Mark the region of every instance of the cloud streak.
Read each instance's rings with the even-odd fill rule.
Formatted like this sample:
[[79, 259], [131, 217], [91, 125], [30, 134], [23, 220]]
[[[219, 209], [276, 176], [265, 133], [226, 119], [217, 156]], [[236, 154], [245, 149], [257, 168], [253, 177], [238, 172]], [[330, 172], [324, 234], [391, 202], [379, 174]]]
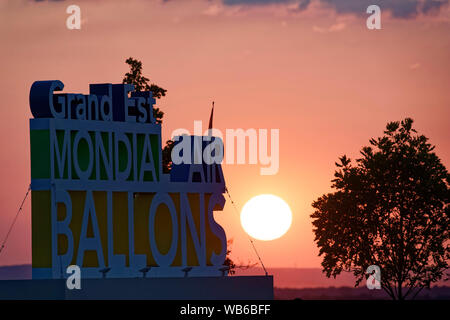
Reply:
[[314, 32], [323, 33], [338, 32], [343, 30], [346, 28], [346, 24], [344, 22], [340, 22], [332, 25], [330, 27], [326, 28], [315, 26], [313, 26], [313, 30]]
[[[410, 19], [415, 17], [420, 14], [429, 14], [435, 12], [439, 12], [442, 7], [448, 4], [450, 0], [315, 0], [324, 6], [331, 8], [339, 14], [352, 14], [360, 16], [366, 15], [366, 8], [370, 5], [374, 4], [379, 5], [382, 11], [384, 10], [388, 11], [396, 18]], [[258, 6], [278, 4], [282, 5], [287, 4], [297, 4], [298, 11], [306, 10], [312, 2], [311, 0], [222, 0], [224, 4], [229, 6], [238, 5]]]
[[[208, 15], [216, 15], [224, 10], [218, 3], [222, 3], [223, 7], [233, 7], [244, 6], [251, 7], [273, 5], [282, 5], [289, 6], [289, 12], [298, 13], [306, 10], [311, 7], [312, 2], [316, 3], [325, 8], [329, 8], [340, 14], [351, 14], [357, 16], [366, 17], [366, 11], [367, 7], [374, 4], [379, 6], [383, 12], [389, 12], [394, 18], [407, 19], [413, 19], [420, 15], [426, 15], [439, 13], [442, 8], [450, 3], [450, 0], [217, 0], [221, 2], [216, 2], [204, 13]], [[64, 0], [30, 0], [34, 2], [45, 2], [43, 1], [55, 2], [66, 1]], [[175, 1], [176, 0], [159, 0], [163, 3]]]

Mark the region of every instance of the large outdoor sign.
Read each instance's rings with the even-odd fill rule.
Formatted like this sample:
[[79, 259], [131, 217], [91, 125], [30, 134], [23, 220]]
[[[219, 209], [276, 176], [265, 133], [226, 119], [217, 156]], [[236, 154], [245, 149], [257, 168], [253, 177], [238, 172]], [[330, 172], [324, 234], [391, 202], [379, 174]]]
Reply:
[[[227, 253], [225, 231], [214, 219], [213, 210], [222, 210], [225, 202], [223, 195], [225, 185], [220, 164], [199, 163], [174, 165], [170, 174], [162, 174], [161, 127], [153, 118], [153, 106], [155, 102], [150, 92], [134, 92], [134, 86], [127, 84], [90, 84], [90, 95], [59, 93], [64, 87], [62, 81], [35, 81], [30, 90], [30, 106], [34, 119], [30, 119], [32, 211], [32, 256], [33, 278], [63, 278], [68, 265], [77, 265], [81, 267], [83, 277], [102, 277], [106, 271], [108, 277], [142, 277], [140, 270], [150, 266], [147, 276], [183, 276], [186, 266], [192, 266], [189, 276], [219, 276]], [[201, 137], [187, 137], [203, 150], [209, 144]]]

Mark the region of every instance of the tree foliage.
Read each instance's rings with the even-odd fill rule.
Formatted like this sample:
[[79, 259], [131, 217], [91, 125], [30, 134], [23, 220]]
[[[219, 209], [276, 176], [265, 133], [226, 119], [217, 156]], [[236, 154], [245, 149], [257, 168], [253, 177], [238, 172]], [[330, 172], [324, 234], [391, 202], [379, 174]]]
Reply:
[[233, 243], [233, 239], [229, 239], [227, 242], [227, 247], [226, 258], [223, 264], [225, 266], [229, 268], [228, 270], [228, 274], [232, 276], [232, 275], [236, 274], [236, 270], [240, 269], [241, 270], [246, 270], [254, 267], [258, 265], [258, 264], [249, 260], [246, 262], [238, 262], [238, 264], [235, 263], [231, 258], [231, 251], [232, 253], [231, 247]]
[[[154, 99], [159, 99], [166, 95], [167, 90], [164, 89], [155, 84], [149, 84], [149, 79], [142, 75], [142, 62], [136, 59], [130, 57], [125, 61], [130, 67], [130, 72], [126, 73], [123, 79], [123, 83], [129, 84], [133, 84], [135, 87], [135, 91], [151, 91]], [[153, 110], [153, 115], [156, 123], [162, 123], [162, 119], [165, 113], [155, 106]]]
[[237, 266], [236, 265], [233, 261], [230, 256], [231, 254], [231, 249], [230, 247], [233, 241], [232, 239], [231, 239], [227, 241], [227, 247], [226, 258], [223, 264], [223, 265], [228, 267], [229, 269], [228, 274], [230, 275], [234, 275], [236, 271]]
[[328, 277], [335, 277], [343, 271], [353, 272], [356, 277], [356, 287], [365, 277], [365, 270], [370, 265], [378, 265], [381, 269], [381, 287], [394, 299], [414, 298], [423, 288], [429, 288], [432, 283], [442, 278], [449, 265], [450, 254], [449, 223], [449, 174], [426, 137], [418, 134], [412, 127], [413, 120], [408, 118], [400, 122], [389, 122], [382, 137], [370, 140], [370, 145], [363, 148], [359, 159], [354, 163], [344, 155], [339, 160], [332, 184], [334, 192], [323, 195], [312, 204], [315, 211], [312, 216], [316, 243], [320, 249], [319, 255], [323, 256], [322, 267]]
[[167, 140], [165, 145], [162, 151], [162, 163], [163, 161], [162, 168], [164, 173], [170, 173], [172, 166], [172, 160], [171, 155], [174, 145], [174, 141], [172, 140]]
[[[136, 59], [130, 57], [125, 61], [130, 67], [130, 72], [126, 73], [123, 79], [123, 83], [129, 84], [133, 84], [135, 87], [135, 91], [151, 91], [152, 95], [155, 99], [159, 99], [166, 95], [167, 90], [162, 88], [155, 84], [149, 84], [149, 79], [142, 75], [142, 62]], [[174, 141], [168, 140], [162, 151], [162, 161], [163, 173], [170, 173], [171, 168], [172, 166], [171, 153], [174, 145]], [[164, 112], [157, 107], [153, 107], [153, 116], [156, 122], [157, 123], [161, 124], [164, 114]]]

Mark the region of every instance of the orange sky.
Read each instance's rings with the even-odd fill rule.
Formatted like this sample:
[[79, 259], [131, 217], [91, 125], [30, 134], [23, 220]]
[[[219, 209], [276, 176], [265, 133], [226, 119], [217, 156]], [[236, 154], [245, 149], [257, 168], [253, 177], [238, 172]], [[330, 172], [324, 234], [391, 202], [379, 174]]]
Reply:
[[[366, 28], [365, 14], [338, 13], [316, 0], [305, 11], [294, 10], [295, 1], [277, 5], [229, 6], [230, 1], [152, 1], [148, 0], [114, 1], [77, 1], [82, 13], [82, 30], [67, 30], [65, 26], [67, 2], [0, 1], [0, 67], [1, 73], [0, 142], [2, 149], [0, 156], [0, 241], [4, 237], [30, 181], [28, 120], [31, 116], [28, 103], [29, 89], [34, 80], [58, 79], [63, 81], [67, 92], [88, 92], [88, 83], [120, 82], [127, 69], [124, 60], [130, 56], [143, 60], [145, 74], [169, 92], [158, 104], [165, 113], [163, 132], [165, 140], [175, 128], [193, 129], [193, 120], [203, 120], [206, 127], [212, 99], [216, 101], [214, 125], [225, 132], [225, 128], [272, 128], [280, 130], [280, 170], [276, 176], [260, 176], [258, 165], [224, 165], [225, 179], [239, 208], [252, 196], [262, 193], [272, 193], [286, 199], [294, 214], [292, 226], [285, 236], [272, 242], [254, 241], [267, 267], [320, 267], [320, 259], [314, 242], [310, 217], [312, 200], [329, 191], [336, 158], [344, 153], [354, 158], [371, 137], [381, 135], [386, 122], [411, 117], [415, 119], [417, 129], [430, 138], [445, 165], [450, 166], [450, 144], [448, 124], [450, 117], [450, 8], [446, 1], [439, 12], [411, 17], [391, 17], [391, 13], [382, 11], [382, 30], [371, 31]], [[28, 200], [0, 260], [0, 265], [31, 263], [31, 247], [30, 204]], [[228, 201], [224, 211], [215, 216], [233, 241], [233, 258], [238, 262], [257, 261], [236, 214]]]

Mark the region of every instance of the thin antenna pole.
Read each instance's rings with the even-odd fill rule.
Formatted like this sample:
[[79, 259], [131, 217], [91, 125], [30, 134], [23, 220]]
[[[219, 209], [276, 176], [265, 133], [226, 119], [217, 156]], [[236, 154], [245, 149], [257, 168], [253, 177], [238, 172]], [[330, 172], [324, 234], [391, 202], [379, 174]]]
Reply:
[[214, 101], [212, 101], [212, 106], [209, 122], [208, 128], [209, 132], [209, 135], [211, 135], [211, 131], [213, 128], [213, 121], [214, 105]]
[[5, 246], [9, 236], [17, 219], [20, 212], [21, 212], [26, 199], [27, 199], [29, 193], [31, 189], [31, 184], [30, 186], [29, 184], [28, 189], [22, 202], [20, 206], [6, 235], [0, 247], [0, 255], [3, 250]]
[[[268, 273], [258, 252], [251, 237], [248, 236], [248, 238], [253, 248], [253, 249], [257, 256], [262, 267], [264, 271], [266, 276], [268, 276]], [[238, 211], [236, 206], [233, 200], [232, 199], [227, 187], [225, 187], [225, 190], [236, 212], [239, 216], [239, 211]]]

